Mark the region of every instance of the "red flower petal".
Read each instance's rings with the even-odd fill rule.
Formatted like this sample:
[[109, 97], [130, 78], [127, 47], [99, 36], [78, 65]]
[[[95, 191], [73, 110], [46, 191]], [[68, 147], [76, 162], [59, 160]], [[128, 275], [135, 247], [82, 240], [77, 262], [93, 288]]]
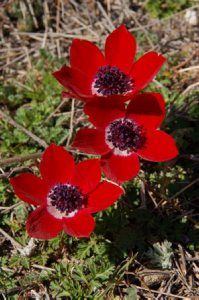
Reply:
[[64, 66], [59, 70], [53, 73], [53, 75], [64, 87], [68, 89], [72, 89], [72, 92], [74, 92], [81, 96], [83, 96], [87, 97], [92, 96], [91, 89], [91, 78], [90, 78], [85, 74], [76, 69], [71, 68], [66, 66]]
[[72, 92], [68, 92], [64, 91], [61, 93], [62, 98], [79, 98], [79, 95], [76, 94]]
[[40, 169], [42, 177], [51, 187], [57, 183], [64, 183], [68, 182], [72, 178], [74, 171], [75, 165], [73, 157], [62, 147], [60, 146], [56, 146], [55, 144], [51, 144], [45, 151], [42, 158], [40, 165]]
[[96, 130], [97, 129], [83, 128], [85, 129], [80, 129], [77, 133], [72, 144], [72, 147], [78, 148], [81, 151], [92, 154], [104, 154], [110, 151], [110, 149], [106, 143], [105, 142], [105, 132]]
[[42, 207], [39, 207], [30, 214], [27, 220], [26, 227], [28, 233], [31, 237], [41, 239], [49, 239], [53, 238], [59, 234], [59, 233], [63, 228], [63, 222], [61, 219], [57, 219], [55, 218], [47, 212], [46, 208]]
[[88, 210], [93, 213], [104, 210], [113, 204], [124, 192], [124, 191], [122, 188], [115, 184], [105, 181], [101, 183], [100, 183], [98, 187], [89, 195], [88, 202]]
[[103, 55], [99, 49], [92, 43], [88, 41], [84, 40], [74, 39], [72, 43], [71, 49], [70, 52], [70, 63], [72, 67], [78, 69], [82, 72], [88, 75], [94, 76], [96, 72], [99, 67], [105, 64], [105, 60]]
[[135, 93], [134, 92], [130, 92], [126, 94], [120, 94], [108, 96], [101, 96], [93, 95], [92, 99], [91, 97], [89, 98], [87, 104], [89, 101], [89, 103], [94, 101], [99, 100], [105, 104], [106, 104], [110, 101], [121, 102], [125, 102], [129, 100], [133, 97]]
[[22, 200], [30, 204], [37, 205], [41, 205], [46, 203], [48, 188], [46, 184], [43, 180], [36, 176], [30, 173], [24, 173], [10, 179], [11, 186], [12, 185], [16, 195]]
[[94, 124], [97, 127], [105, 127], [112, 121], [116, 119], [124, 117], [125, 110], [125, 106], [124, 103], [119, 100], [111, 99], [107, 101], [105, 100], [98, 99], [89, 102], [85, 104], [84, 109], [85, 115], [86, 113], [89, 117], [90, 122]]
[[165, 103], [163, 98], [161, 94], [157, 93], [145, 93], [135, 96], [131, 101], [128, 106], [126, 116], [141, 124], [145, 127], [150, 129], [154, 129], [158, 128], [161, 124], [164, 118], [165, 114]]
[[102, 170], [107, 178], [116, 182], [120, 184], [131, 179], [137, 175], [140, 169], [139, 159], [135, 153], [130, 154], [132, 155], [126, 156], [122, 156], [116, 155], [112, 153], [108, 153], [110, 154], [105, 155], [101, 158], [101, 162]]
[[64, 225], [64, 231], [68, 234], [72, 236], [79, 237], [89, 237], [95, 227], [95, 221], [93, 217], [89, 214], [84, 212], [79, 212], [74, 217], [68, 218], [66, 218], [65, 217], [63, 227]]
[[86, 194], [94, 189], [98, 184], [100, 182], [101, 176], [100, 161], [97, 159], [91, 159], [89, 160], [81, 161], [77, 166], [76, 164], [75, 172], [73, 177], [71, 181], [72, 181], [72, 184], [79, 186], [82, 192], [82, 193]]
[[135, 54], [136, 50], [136, 42], [132, 34], [128, 31], [124, 25], [122, 25], [115, 30], [107, 37], [105, 45], [105, 55], [108, 65], [115, 66], [119, 68], [126, 73], [129, 73], [130, 69], [131, 69]]
[[157, 162], [166, 161], [175, 158], [178, 154], [178, 150], [175, 143], [174, 139], [169, 135], [162, 131], [158, 130], [150, 132], [147, 133], [147, 139], [145, 147], [137, 151], [138, 155], [147, 160]]
[[145, 88], [148, 84], [156, 75], [160, 69], [163, 64], [166, 60], [163, 56], [155, 52], [149, 52], [145, 54], [144, 54], [133, 66], [131, 70], [131, 76], [134, 81], [135, 79], [135, 88], [134, 92]]

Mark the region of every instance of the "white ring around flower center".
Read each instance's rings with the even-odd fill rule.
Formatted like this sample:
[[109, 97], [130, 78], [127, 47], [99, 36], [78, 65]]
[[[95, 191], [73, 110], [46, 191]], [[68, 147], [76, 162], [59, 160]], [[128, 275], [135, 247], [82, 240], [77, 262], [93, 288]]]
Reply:
[[55, 218], [59, 219], [66, 218], [70, 218], [75, 216], [78, 211], [77, 209], [72, 212], [68, 214], [64, 213], [66, 212], [61, 213], [56, 207], [51, 205], [51, 200], [48, 196], [47, 201], [47, 211]]
[[[129, 152], [128, 150], [120, 150], [114, 146], [112, 142], [111, 142], [107, 139], [108, 133], [110, 129], [111, 124], [114, 122], [120, 121], [120, 120], [122, 121], [127, 118], [120, 118], [116, 119], [109, 123], [109, 124], [105, 129], [105, 141], [106, 143], [113, 152], [115, 155], [122, 156], [129, 156], [131, 155], [133, 151]], [[133, 121], [129, 119], [128, 119], [126, 120]]]

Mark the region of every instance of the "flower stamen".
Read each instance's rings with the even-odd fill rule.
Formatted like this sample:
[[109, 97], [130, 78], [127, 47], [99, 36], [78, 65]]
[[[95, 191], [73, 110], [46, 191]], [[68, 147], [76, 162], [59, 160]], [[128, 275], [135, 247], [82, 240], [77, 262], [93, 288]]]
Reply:
[[135, 152], [142, 147], [143, 147], [146, 141], [146, 136], [142, 126], [141, 126], [129, 119], [119, 119], [114, 121], [107, 127], [106, 132], [106, 139], [107, 143], [111, 148], [115, 148], [119, 150], [120, 151], [124, 151], [128, 154], [133, 151]]
[[118, 68], [117, 67], [113, 67], [106, 65], [108, 66], [103, 66], [99, 68], [95, 77], [92, 88], [93, 88], [93, 92], [98, 95], [105, 96], [117, 95], [121, 94], [125, 94], [131, 91], [132, 91], [134, 85], [132, 79]]
[[49, 204], [54, 207], [61, 213], [63, 213], [67, 215], [79, 210], [80, 209], [84, 207], [86, 201], [85, 197], [81, 192], [78, 187], [74, 186], [70, 184], [61, 184], [59, 183], [53, 187], [48, 194]]

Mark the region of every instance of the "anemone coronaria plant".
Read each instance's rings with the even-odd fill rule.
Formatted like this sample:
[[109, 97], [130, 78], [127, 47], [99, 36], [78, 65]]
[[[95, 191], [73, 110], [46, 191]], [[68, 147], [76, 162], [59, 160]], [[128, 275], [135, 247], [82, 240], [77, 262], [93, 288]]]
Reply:
[[88, 102], [84, 107], [84, 111], [89, 117], [90, 121], [96, 128], [81, 128], [77, 133], [74, 139], [72, 146], [86, 153], [101, 155], [101, 166], [106, 177], [119, 183], [129, 180], [136, 176], [140, 169], [140, 163], [138, 157], [151, 161], [157, 162], [161, 162], [173, 159], [177, 156], [178, 152], [174, 139], [159, 128], [165, 116], [165, 103], [161, 94], [157, 93], [144, 93], [136, 96], [130, 101], [127, 107], [122, 101], [111, 100], [107, 102], [102, 102], [98, 99], [92, 102]]
[[76, 165], [72, 156], [62, 147], [51, 144], [44, 152], [40, 165], [41, 178], [29, 173], [23, 173], [10, 179], [12, 185], [17, 196], [26, 203], [38, 206], [35, 210], [31, 212], [27, 220], [26, 227], [28, 234], [32, 237], [40, 239], [50, 239], [56, 236], [59, 232], [63, 230], [69, 235], [77, 237], [88, 237], [94, 229], [95, 225], [95, 221], [91, 214], [98, 212], [105, 209], [114, 203], [123, 193], [123, 189], [117, 185], [113, 183], [105, 181], [101, 181], [101, 173], [99, 159], [93, 159], [82, 161]]
[[64, 66], [59, 70], [53, 73], [54, 77], [62, 84], [66, 90], [61, 94], [65, 97], [70, 97], [80, 99], [84, 101], [93, 100], [97, 98], [104, 99], [114, 99], [118, 98], [123, 101], [126, 101], [141, 90], [145, 88], [156, 75], [165, 61], [165, 57], [158, 53], [153, 51], [148, 52], [136, 61], [134, 61], [136, 52], [136, 41], [132, 34], [128, 31], [124, 25], [121, 25], [108, 36], [105, 42], [104, 55], [96, 45], [86, 40], [74, 39], [70, 49], [70, 66]]

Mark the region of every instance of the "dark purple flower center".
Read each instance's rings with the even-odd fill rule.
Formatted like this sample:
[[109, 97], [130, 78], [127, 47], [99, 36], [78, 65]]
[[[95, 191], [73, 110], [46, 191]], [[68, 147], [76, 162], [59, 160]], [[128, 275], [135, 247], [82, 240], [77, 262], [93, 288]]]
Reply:
[[120, 150], [121, 151], [127, 151], [127, 153], [137, 150], [143, 146], [146, 140], [146, 137], [142, 126], [140, 126], [131, 120], [127, 119], [118, 119], [120, 120], [113, 121], [109, 126], [106, 132], [106, 138], [109, 143], [114, 147]]
[[48, 198], [50, 198], [50, 204], [53, 206], [62, 213], [64, 213], [68, 214], [78, 210], [84, 207], [86, 200], [85, 195], [84, 197], [79, 189], [79, 188], [70, 184], [56, 184], [50, 191], [48, 195]]
[[124, 94], [132, 90], [133, 86], [133, 82], [131, 78], [120, 70], [120, 69], [116, 67], [107, 66], [103, 66], [99, 68], [95, 78], [93, 86], [94, 90], [97, 94], [101, 94], [103, 96], [109, 96], [113, 95]]

